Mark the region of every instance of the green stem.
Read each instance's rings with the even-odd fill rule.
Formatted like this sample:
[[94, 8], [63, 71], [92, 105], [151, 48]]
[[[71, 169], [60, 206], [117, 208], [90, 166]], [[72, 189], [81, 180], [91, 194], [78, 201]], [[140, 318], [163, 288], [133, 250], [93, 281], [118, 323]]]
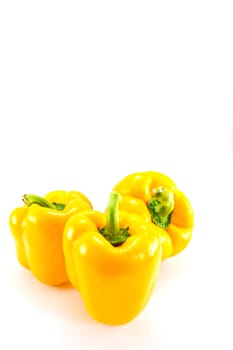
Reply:
[[171, 221], [172, 214], [174, 209], [174, 196], [172, 192], [165, 188], [161, 186], [158, 187], [152, 190], [152, 197], [150, 201], [148, 203], [148, 208], [150, 212], [152, 217], [152, 221], [159, 226], [163, 228], [167, 228]]
[[107, 224], [106, 228], [109, 233], [110, 235], [111, 233], [111, 238], [114, 239], [119, 233], [119, 225], [118, 208], [118, 204], [120, 200], [121, 195], [117, 192], [113, 191], [110, 196], [110, 197], [107, 209]]
[[113, 246], [118, 246], [122, 244], [130, 235], [128, 231], [129, 231], [129, 228], [120, 228], [119, 226], [119, 222], [118, 205], [121, 197], [119, 193], [115, 191], [113, 191], [110, 196], [110, 197], [106, 212], [106, 227], [100, 228], [99, 231]]
[[56, 210], [63, 210], [65, 206], [64, 204], [60, 203], [51, 203], [44, 198], [33, 194], [24, 194], [22, 198], [23, 201], [28, 207], [34, 204], [36, 204], [42, 207], [48, 208]]

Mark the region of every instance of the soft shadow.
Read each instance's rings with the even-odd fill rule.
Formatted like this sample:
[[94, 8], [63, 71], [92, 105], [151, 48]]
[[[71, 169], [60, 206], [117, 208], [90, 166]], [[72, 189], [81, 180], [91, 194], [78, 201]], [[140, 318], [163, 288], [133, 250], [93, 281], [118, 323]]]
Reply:
[[28, 302], [32, 303], [35, 307], [39, 307], [41, 309], [45, 312], [55, 315], [63, 320], [65, 319], [68, 321], [80, 321], [88, 323], [91, 323], [92, 321], [85, 308], [81, 298], [80, 294], [77, 290], [72, 287], [70, 283], [66, 283], [57, 287], [48, 286], [38, 281], [32, 274], [29, 270], [22, 269], [12, 271], [12, 283], [15, 287], [22, 295]]
[[[75, 324], [72, 324], [67, 327], [61, 327], [60, 331], [62, 335], [62, 339], [69, 339], [69, 343], [66, 342], [64, 348], [68, 346], [69, 350], [76, 350], [80, 340], [84, 341], [88, 348], [89, 349], [96, 349], [96, 344], [101, 344], [101, 349], [136, 349], [145, 349], [150, 350], [155, 349], [155, 342], [158, 346], [164, 342], [163, 334], [164, 336], [163, 328], [164, 324], [160, 325], [159, 318], [151, 317], [151, 310], [148, 308], [146, 312], [142, 311], [134, 320], [126, 324], [114, 326], [100, 323], [94, 321], [88, 325], [88, 328], [84, 327], [80, 324], [78, 330]], [[148, 339], [153, 339], [152, 344]]]
[[179, 253], [181, 254], [176, 256], [168, 258], [164, 261], [162, 261], [156, 288], [158, 291], [166, 289], [167, 291], [172, 285], [176, 285], [180, 279], [184, 278], [184, 275], [189, 272], [190, 266], [190, 260], [189, 260], [187, 255], [183, 253]]

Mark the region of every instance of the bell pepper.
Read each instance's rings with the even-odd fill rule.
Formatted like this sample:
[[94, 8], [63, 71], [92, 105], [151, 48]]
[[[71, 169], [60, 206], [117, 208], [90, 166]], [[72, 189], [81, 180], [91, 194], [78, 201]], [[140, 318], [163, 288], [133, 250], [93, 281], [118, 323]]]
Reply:
[[115, 185], [113, 189], [122, 195], [122, 199], [119, 204], [119, 209], [138, 214], [142, 216], [145, 220], [160, 228], [160, 235], [162, 247], [162, 258], [163, 260], [180, 252], [187, 246], [191, 239], [194, 222], [194, 216], [191, 204], [185, 194], [180, 191], [172, 179], [162, 173], [151, 171], [147, 171], [130, 174]]
[[67, 220], [74, 214], [84, 209], [91, 209], [92, 205], [86, 196], [79, 192], [73, 191], [69, 192], [63, 191], [55, 191], [47, 194], [44, 198], [31, 194], [27, 194], [23, 196], [24, 205], [13, 210], [10, 215], [9, 221], [11, 232], [15, 241], [17, 257], [20, 264], [24, 267], [30, 269], [34, 276], [40, 281], [48, 285], [58, 285], [68, 281], [65, 265], [62, 243], [63, 231]]
[[161, 256], [161, 245], [156, 226], [146, 223], [141, 216], [118, 210], [119, 195], [116, 191], [111, 194], [106, 214], [91, 210], [83, 211], [71, 217], [66, 224], [64, 232], [63, 247], [68, 275], [73, 286], [80, 291], [84, 303], [89, 314], [99, 322], [116, 325], [127, 323], [133, 319], [141, 312], [148, 302], [155, 286], [159, 271]]

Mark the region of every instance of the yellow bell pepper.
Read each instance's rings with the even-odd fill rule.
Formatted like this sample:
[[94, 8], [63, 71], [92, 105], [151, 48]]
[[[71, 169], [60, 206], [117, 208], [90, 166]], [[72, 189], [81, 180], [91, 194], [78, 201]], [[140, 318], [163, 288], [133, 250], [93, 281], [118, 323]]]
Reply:
[[108, 208], [106, 214], [94, 210], [84, 211], [71, 217], [66, 224], [64, 232], [63, 247], [68, 275], [73, 286], [79, 290], [87, 310], [92, 317], [98, 321], [108, 324], [123, 324], [132, 320], [141, 312], [148, 302], [155, 286], [159, 271], [162, 253], [157, 227], [146, 223], [142, 217], [136, 214], [132, 214], [118, 210], [119, 194], [114, 191], [110, 197]]
[[194, 222], [194, 216], [191, 204], [186, 196], [177, 188], [175, 183], [167, 176], [158, 172], [149, 171], [145, 172], [134, 173], [127, 176], [114, 186], [114, 190], [119, 192], [123, 197], [119, 204], [119, 209], [138, 214], [142, 216], [148, 223], [151, 222], [156, 226], [160, 227], [160, 236], [162, 247], [162, 259], [165, 259], [178, 253], [184, 249], [188, 244], [191, 238]]
[[65, 265], [62, 243], [63, 232], [66, 221], [74, 214], [82, 210], [92, 208], [90, 201], [82, 193], [74, 191], [69, 192], [63, 191], [55, 191], [47, 194], [44, 198], [34, 195], [29, 194], [23, 196], [24, 206], [14, 209], [10, 215], [9, 221], [10, 227], [16, 246], [16, 250], [19, 263], [24, 267], [30, 269], [35, 277], [43, 283], [50, 285], [58, 285], [68, 281]]

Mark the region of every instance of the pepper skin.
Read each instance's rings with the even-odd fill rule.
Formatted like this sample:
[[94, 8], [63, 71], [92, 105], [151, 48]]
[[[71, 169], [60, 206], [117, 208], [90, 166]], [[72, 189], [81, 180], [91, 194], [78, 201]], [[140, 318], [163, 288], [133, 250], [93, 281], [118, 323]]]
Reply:
[[69, 192], [63, 191], [55, 191], [47, 194], [44, 198], [33, 195], [25, 195], [23, 198], [25, 205], [14, 209], [10, 215], [9, 222], [12, 235], [15, 241], [17, 257], [20, 264], [24, 267], [30, 269], [35, 277], [44, 284], [51, 285], [59, 285], [68, 281], [65, 265], [64, 256], [62, 246], [62, 239], [65, 223], [72, 215], [82, 210], [92, 208], [90, 201], [82, 193], [74, 191]]
[[79, 290], [87, 310], [92, 317], [98, 321], [107, 324], [119, 325], [127, 323], [134, 319], [144, 308], [148, 302], [156, 284], [161, 260], [161, 246], [157, 231], [157, 227], [146, 223], [141, 216], [117, 210], [118, 193], [112, 192], [106, 214], [91, 210], [79, 213], [71, 217], [66, 224], [64, 232], [63, 246], [67, 270], [71, 282], [75, 288]]
[[[150, 171], [131, 174], [122, 179], [113, 189], [122, 195], [122, 199], [119, 205], [119, 209], [142, 215], [146, 222], [152, 222], [154, 226], [160, 226], [160, 235], [162, 247], [162, 258], [163, 260], [180, 252], [187, 246], [191, 239], [194, 222], [194, 216], [191, 204], [185, 195], [177, 188], [175, 183], [167, 176], [158, 172]], [[150, 210], [151, 206], [153, 210], [153, 204], [156, 203], [157, 207], [157, 211], [158, 223], [153, 218], [152, 211]], [[153, 197], [156, 201], [153, 203]]]

